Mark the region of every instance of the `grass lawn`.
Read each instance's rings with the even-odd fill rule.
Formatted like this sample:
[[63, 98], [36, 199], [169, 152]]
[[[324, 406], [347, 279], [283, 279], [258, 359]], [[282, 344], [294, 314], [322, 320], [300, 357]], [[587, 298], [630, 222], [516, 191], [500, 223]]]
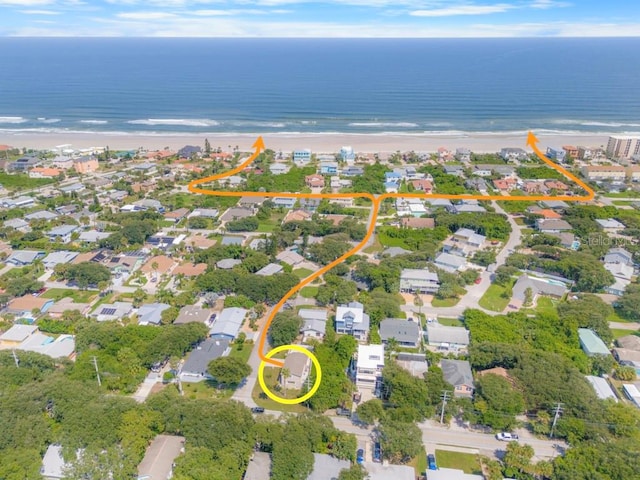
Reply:
[[456, 318], [442, 318], [438, 317], [438, 323], [445, 326], [464, 326], [463, 322]]
[[0, 185], [3, 185], [7, 190], [26, 189], [30, 189], [53, 183], [53, 180], [49, 179], [43, 179], [31, 178], [25, 174], [14, 174], [0, 173]]
[[314, 273], [314, 271], [309, 269], [304, 268], [300, 268], [298, 269], [294, 269], [292, 273], [302, 280]]
[[441, 308], [452, 307], [456, 305], [459, 301], [460, 300], [459, 298], [455, 298], [439, 299], [434, 297], [431, 302], [432, 307]]
[[607, 317], [607, 321], [610, 322], [628, 323], [632, 323], [630, 321], [625, 319], [621, 317], [614, 311], [612, 314]]
[[508, 286], [508, 288], [495, 284], [490, 285], [483, 297], [478, 302], [480, 306], [488, 310], [497, 312], [501, 312], [505, 309], [511, 298], [504, 298], [501, 296], [506, 290], [510, 291], [515, 281], [513, 278]]
[[628, 192], [610, 193], [605, 193], [604, 196], [610, 198], [640, 198], [640, 192], [632, 191], [626, 191]]
[[424, 475], [426, 471], [428, 466], [426, 456], [426, 452], [423, 446], [421, 452], [415, 457], [414, 457], [412, 461], [407, 464], [413, 467], [415, 471], [417, 477]]
[[621, 329], [611, 329], [612, 334], [615, 340], [616, 339], [624, 336], [633, 334], [634, 332], [633, 330]]
[[189, 399], [200, 399], [223, 398], [230, 398], [233, 393], [233, 389], [219, 389], [215, 386], [214, 381], [206, 380], [201, 382], [195, 383], [182, 382], [182, 387], [184, 392], [184, 396]]
[[383, 250], [383, 246], [378, 239], [378, 235], [374, 235], [374, 240], [372, 245], [364, 249], [363, 252], [369, 254], [373, 254], [379, 252]]
[[318, 287], [314, 286], [305, 286], [307, 287], [303, 287], [300, 291], [300, 295], [304, 298], [313, 298], [317, 295], [318, 291]]
[[460, 469], [469, 474], [474, 474], [481, 475], [481, 467], [477, 455], [465, 453], [442, 450], [436, 450], [435, 453], [437, 465], [441, 468], [451, 468]]
[[611, 202], [617, 206], [628, 206], [632, 205], [633, 202], [632, 201], [620, 200], [615, 200]]
[[51, 288], [42, 294], [42, 298], [54, 299], [56, 302], [63, 298], [68, 297], [72, 298], [74, 302], [79, 303], [88, 303], [97, 296], [97, 291], [91, 291], [70, 289], [56, 288]]
[[257, 230], [255, 231], [262, 233], [271, 233], [275, 229], [275, 225], [267, 223], [260, 223]]
[[[244, 343], [246, 344], [231, 345], [231, 350], [229, 356], [237, 358], [241, 360], [247, 364], [254, 346], [253, 343]], [[242, 348], [238, 349], [239, 346], [242, 346]]]
[[[296, 413], [301, 413], [309, 411], [306, 407], [300, 404], [288, 405], [282, 404], [267, 397], [263, 392], [258, 382], [256, 382], [252, 393], [252, 397], [256, 404], [268, 410], [273, 410]], [[277, 377], [280, 370], [279, 368], [266, 367], [264, 371], [264, 377], [266, 385], [270, 387], [278, 396], [284, 396], [283, 392], [275, 392], [273, 388], [277, 382]], [[287, 392], [286, 397], [291, 398], [298, 396], [298, 392]]]

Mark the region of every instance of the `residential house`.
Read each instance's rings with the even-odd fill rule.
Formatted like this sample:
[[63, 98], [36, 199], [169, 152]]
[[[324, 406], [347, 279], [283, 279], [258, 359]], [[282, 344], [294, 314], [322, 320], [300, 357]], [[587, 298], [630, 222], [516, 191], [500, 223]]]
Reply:
[[71, 465], [64, 461], [62, 454], [62, 446], [57, 444], [50, 444], [48, 447], [42, 460], [42, 465], [39, 472], [42, 476], [43, 480], [58, 480], [68, 478], [65, 472]]
[[162, 303], [153, 303], [151, 304], [142, 305], [138, 310], [137, 313], [138, 324], [141, 325], [160, 325], [161, 323], [162, 312], [172, 307], [170, 305]]
[[559, 163], [563, 162], [565, 158], [567, 152], [563, 149], [565, 148], [557, 147], [547, 147], [545, 155], [546, 157]]
[[528, 290], [530, 289], [531, 295], [531, 301], [534, 305], [537, 297], [542, 295], [552, 297], [558, 299], [563, 297], [568, 291], [567, 287], [560, 282], [550, 281], [531, 277], [526, 274], [522, 274], [517, 280], [512, 289], [512, 304], [519, 306], [523, 305], [526, 299]]
[[178, 209], [164, 214], [164, 219], [172, 222], [177, 223], [186, 218], [189, 213], [190, 213], [189, 209], [185, 208], [180, 208]]
[[479, 204], [478, 200], [464, 200], [457, 204], [453, 207], [456, 214], [463, 213], [482, 213], [486, 212], [486, 208]]
[[608, 180], [621, 182], [625, 181], [627, 174], [626, 168], [618, 165], [590, 165], [582, 168], [582, 173], [588, 180], [595, 181], [601, 181]]
[[382, 380], [382, 372], [385, 362], [383, 345], [359, 345], [357, 355], [355, 376], [356, 378], [356, 385], [359, 390], [367, 389], [376, 392], [381, 388]]
[[470, 229], [466, 228], [460, 228], [451, 236], [451, 241], [456, 243], [459, 246], [465, 246], [470, 248], [475, 249], [479, 248], [483, 246], [486, 240], [486, 236], [477, 233]]
[[275, 197], [272, 199], [272, 203], [273, 201], [275, 207], [278, 208], [290, 209], [294, 208], [297, 201], [297, 199], [296, 198], [288, 197]]
[[495, 188], [503, 192], [509, 192], [515, 188], [517, 183], [515, 179], [511, 178], [506, 178], [500, 179], [493, 180], [493, 185], [494, 183]]
[[[527, 181], [523, 183], [521, 188], [525, 193], [529, 195], [540, 194], [545, 194], [548, 190], [544, 183], [536, 181]], [[495, 185], [495, 180], [494, 183]]]
[[626, 228], [624, 224], [612, 218], [607, 219], [595, 219], [596, 223], [600, 226], [605, 233], [615, 234], [622, 230]]
[[460, 165], [444, 165], [443, 169], [445, 173], [456, 176], [460, 177], [464, 177], [465, 173], [464, 172], [464, 168]]
[[41, 163], [41, 161], [38, 157], [32, 156], [26, 156], [20, 158], [12, 163], [8, 164], [7, 168], [9, 172], [25, 172]]
[[349, 166], [342, 170], [342, 175], [348, 177], [353, 177], [360, 176], [364, 174], [364, 170], [363, 167], [357, 166]]
[[25, 220], [30, 222], [34, 220], [47, 220], [45, 221], [53, 220], [59, 216], [55, 213], [44, 210], [33, 212], [24, 216]]
[[350, 146], [343, 146], [340, 151], [340, 156], [342, 160], [348, 164], [351, 164], [355, 162], [356, 155], [352, 147]]
[[195, 234], [188, 237], [185, 241], [185, 245], [187, 245], [192, 251], [206, 249], [214, 246], [218, 241], [214, 239], [210, 239], [203, 235], [199, 234]]
[[455, 158], [459, 161], [465, 163], [467, 163], [471, 161], [471, 150], [467, 148], [461, 147], [457, 148], [455, 154]]
[[76, 172], [80, 174], [85, 174], [94, 172], [98, 170], [99, 164], [97, 158], [89, 156], [83, 156], [73, 160], [73, 165]]
[[276, 259], [291, 266], [295, 266], [301, 264], [305, 260], [303, 256], [292, 250], [285, 250], [277, 254]]
[[295, 222], [301, 222], [310, 220], [312, 216], [310, 213], [300, 209], [295, 209], [297, 210], [292, 210], [288, 211], [283, 220], [282, 223]]
[[95, 230], [88, 231], [81, 232], [78, 238], [78, 241], [86, 243], [97, 243], [102, 240], [111, 236], [112, 232], [102, 232]]
[[237, 175], [231, 175], [233, 176], [225, 177], [224, 181], [229, 187], [236, 188], [243, 184], [246, 180], [242, 177]]
[[634, 271], [633, 266], [621, 263], [605, 263], [604, 268], [612, 274], [614, 278], [614, 283], [606, 288], [606, 292], [610, 294], [619, 296], [623, 295], [633, 276]]
[[15, 298], [9, 302], [6, 309], [7, 313], [13, 314], [17, 317], [34, 318], [34, 312], [38, 312], [35, 315], [46, 313], [49, 308], [54, 304], [54, 300], [46, 298], [33, 296], [33, 295], [28, 294], [21, 297]]
[[56, 157], [51, 160], [51, 165], [54, 167], [61, 168], [59, 169], [66, 170], [72, 168], [73, 168], [73, 159], [70, 157], [62, 155], [57, 155]]
[[528, 159], [528, 155], [526, 151], [521, 148], [516, 148], [509, 147], [500, 149], [499, 155], [503, 160], [512, 162], [516, 162]]
[[[285, 357], [284, 366], [280, 372], [279, 379], [280, 386], [284, 389], [289, 390], [300, 390], [309, 376], [311, 369], [311, 360], [309, 356], [301, 352], [292, 351]], [[282, 372], [286, 369], [288, 371], [289, 375], [285, 377]]]
[[549, 190], [555, 190], [560, 192], [564, 192], [568, 190], [569, 188], [564, 182], [557, 180], [548, 180], [544, 182], [544, 184]]
[[491, 166], [481, 165], [475, 165], [473, 169], [473, 175], [475, 175], [481, 177], [490, 177], [492, 174], [492, 170]]
[[633, 367], [636, 373], [640, 372], [640, 351], [631, 349], [619, 348], [613, 348], [613, 355], [617, 361], [620, 365]]
[[242, 260], [229, 258], [230, 259], [223, 259], [216, 262], [216, 267], [219, 269], [226, 270], [230, 270], [234, 267], [238, 265], [242, 264]]
[[338, 306], [336, 311], [335, 328], [337, 334], [347, 334], [351, 335], [360, 341], [366, 341], [368, 336], [370, 321], [369, 316], [364, 312], [364, 308], [362, 304], [357, 302], [351, 302], [348, 304]]
[[298, 316], [303, 319], [303, 324], [299, 332], [303, 335], [303, 342], [311, 338], [316, 339], [323, 339], [326, 331], [327, 311], [322, 309], [311, 309], [303, 308], [298, 311]]
[[147, 162], [142, 162], [144, 163], [137, 164], [132, 167], [135, 172], [137, 172], [141, 173], [145, 175], [152, 175], [156, 173], [157, 173], [157, 166], [155, 163]]
[[423, 192], [427, 194], [431, 194], [433, 191], [433, 183], [430, 181], [425, 179], [421, 179], [419, 180], [413, 180], [412, 179], [411, 184], [415, 190]]
[[[314, 461], [312, 473], [308, 476], [306, 480], [317, 480], [338, 479], [339, 475], [342, 470], [347, 470], [351, 467], [349, 461], [339, 459], [327, 454], [313, 453]], [[246, 478], [244, 480], [252, 480]]]
[[140, 269], [140, 271], [148, 275], [164, 275], [170, 273], [176, 264], [175, 260], [165, 255], [158, 255], [150, 258]]
[[392, 339], [394, 339], [400, 347], [417, 348], [420, 344], [420, 339], [421, 329], [419, 323], [403, 319], [386, 318], [380, 322], [379, 333], [382, 343], [387, 344]]
[[269, 164], [269, 169], [272, 174], [275, 175], [279, 175], [287, 173], [290, 169], [291, 168], [287, 165], [282, 163], [274, 163], [270, 165]]
[[5, 263], [13, 265], [19, 267], [30, 265], [37, 260], [44, 258], [46, 256], [46, 252], [42, 251], [20, 250], [15, 250], [6, 258]]
[[299, 166], [303, 166], [307, 164], [311, 161], [311, 156], [312, 154], [310, 149], [297, 149], [299, 150], [294, 150], [293, 155], [293, 163]]
[[473, 177], [465, 181], [465, 187], [472, 190], [476, 190], [480, 192], [488, 191], [487, 190], [487, 184], [485, 180], [481, 178], [477, 178]]
[[578, 328], [578, 334], [581, 347], [588, 356], [599, 355], [610, 355], [608, 347], [593, 330], [585, 328]]
[[208, 365], [213, 360], [228, 355], [230, 350], [229, 345], [229, 339], [220, 339], [208, 338], [202, 342], [190, 352], [185, 362], [181, 367], [179, 375], [180, 380], [184, 382], [195, 383], [212, 379], [211, 375], [208, 372]]
[[213, 323], [209, 333], [210, 337], [214, 339], [225, 339], [231, 341], [235, 340], [244, 322], [245, 317], [248, 312], [247, 310], [242, 308], [233, 307], [224, 309]]
[[214, 219], [218, 217], [219, 213], [220, 212], [216, 209], [200, 208], [196, 208], [195, 210], [188, 215], [188, 218], [200, 217]]
[[133, 311], [133, 307], [131, 303], [118, 301], [113, 303], [100, 305], [89, 315], [94, 318], [99, 322], [119, 320], [130, 315]]
[[43, 260], [44, 267], [48, 270], [53, 270], [57, 265], [70, 263], [78, 256], [78, 252], [62, 251], [55, 251], [47, 255]]
[[244, 218], [253, 217], [255, 214], [254, 210], [250, 208], [232, 207], [227, 210], [219, 219], [223, 222], [227, 222], [235, 220], [244, 219]]
[[338, 173], [338, 163], [329, 161], [330, 162], [321, 162], [319, 166], [319, 173], [323, 175], [334, 175]]
[[439, 323], [429, 322], [427, 325], [427, 334], [428, 344], [430, 347], [434, 347], [441, 351], [450, 352], [457, 352], [466, 349], [470, 343], [469, 332], [466, 328], [462, 327], [440, 325]]
[[147, 448], [144, 458], [138, 466], [138, 478], [152, 480], [167, 480], [172, 478], [173, 468], [175, 459], [184, 451], [185, 438], [180, 436], [166, 435], [157, 435]]
[[616, 263], [628, 265], [633, 265], [633, 256], [630, 252], [623, 248], [619, 247], [615, 247], [610, 249], [604, 257], [604, 264], [612, 264]]
[[31, 231], [31, 228], [29, 227], [29, 223], [24, 220], [20, 218], [16, 218], [5, 221], [3, 224], [5, 228], [12, 228], [22, 233], [27, 233]]
[[33, 167], [29, 172], [29, 178], [46, 178], [50, 179], [58, 177], [62, 172], [62, 170], [54, 168], [40, 167]]
[[4, 198], [0, 200], [0, 206], [7, 208], [27, 208], [31, 207], [35, 205], [35, 201], [32, 197], [26, 196], [20, 196], [13, 198]]
[[244, 241], [244, 237], [240, 236], [227, 235], [222, 238], [220, 244], [224, 246], [227, 245], [235, 245], [242, 246], [242, 245]]
[[77, 303], [70, 297], [64, 297], [58, 301], [53, 304], [47, 311], [47, 315], [52, 318], [56, 319], [61, 318], [66, 311], [76, 311], [84, 315], [88, 312], [89, 307], [89, 303]]
[[180, 158], [184, 158], [189, 159], [202, 153], [202, 147], [198, 146], [187, 145], [179, 149], [177, 153]]
[[216, 317], [216, 314], [210, 309], [204, 308], [194, 305], [186, 305], [180, 309], [179, 314], [172, 324], [202, 323], [208, 326], [210, 326], [213, 321]]
[[254, 273], [255, 275], [262, 276], [271, 276], [278, 273], [282, 272], [283, 268], [282, 265], [274, 263], [269, 263], [269, 264]]
[[577, 159], [579, 155], [579, 151], [578, 147], [570, 145], [563, 145], [562, 148], [565, 152], [565, 156], [569, 156], [573, 159]]
[[269, 453], [257, 451], [252, 453], [243, 480], [270, 480], [271, 476], [270, 474], [271, 470], [271, 457]]
[[560, 219], [536, 219], [536, 228], [542, 233], [560, 233], [566, 231], [572, 230], [572, 226], [564, 220]]
[[18, 347], [23, 342], [33, 335], [38, 333], [38, 327], [35, 325], [15, 324], [11, 327], [0, 336], [0, 350], [13, 349]]
[[187, 278], [190, 278], [198, 276], [205, 272], [208, 266], [206, 263], [200, 263], [196, 264], [192, 263], [184, 263], [177, 266], [172, 272], [172, 276], [176, 277], [181, 275]]
[[474, 387], [473, 377], [470, 365], [468, 361], [443, 359], [441, 362], [441, 367], [445, 381], [454, 387], [454, 397], [464, 397], [469, 398], [473, 397]]
[[457, 272], [463, 270], [466, 266], [466, 260], [464, 256], [455, 255], [448, 253], [444, 252], [440, 252], [436, 257], [434, 261], [434, 265], [439, 268], [448, 272], [452, 273]]
[[408, 217], [404, 217], [400, 219], [400, 226], [407, 228], [414, 228], [418, 229], [425, 228], [435, 228], [435, 222], [434, 218], [424, 218]]
[[405, 293], [416, 293], [431, 294], [436, 293], [440, 286], [437, 274], [424, 269], [404, 269], [401, 271], [400, 282], [400, 292]]
[[415, 377], [422, 379], [424, 378], [424, 374], [428, 372], [428, 364], [424, 353], [417, 353], [399, 352], [396, 357], [396, 363], [409, 372]]
[[585, 376], [585, 377], [589, 383], [590, 383], [599, 399], [604, 400], [610, 399], [614, 401], [614, 402], [618, 402], [618, 398], [617, 396], [608, 382], [607, 379], [590, 375]]
[[323, 176], [318, 174], [313, 174], [305, 177], [305, 184], [310, 188], [323, 188], [325, 184], [325, 181]]
[[164, 213], [165, 210], [163, 205], [158, 200], [145, 198], [137, 201], [132, 204], [142, 210], [155, 210], [160, 213]]

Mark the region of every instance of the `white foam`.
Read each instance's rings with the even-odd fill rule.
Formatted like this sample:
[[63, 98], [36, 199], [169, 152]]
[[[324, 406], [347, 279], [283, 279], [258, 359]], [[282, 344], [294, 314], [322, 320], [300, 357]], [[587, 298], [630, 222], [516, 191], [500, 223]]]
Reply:
[[91, 119], [89, 120], [82, 120], [78, 123], [93, 125], [103, 125], [108, 124], [108, 121], [104, 120], [95, 120]]
[[353, 122], [348, 124], [348, 126], [353, 127], [387, 127], [408, 128], [413, 128], [418, 127], [418, 124], [410, 122]]
[[184, 126], [203, 127], [218, 126], [219, 122], [209, 119], [140, 119], [136, 120], [131, 120], [126, 123], [137, 125], [160, 126], [162, 125], [173, 126]]
[[18, 124], [25, 123], [29, 120], [23, 117], [7, 116], [0, 116], [0, 123], [9, 124]]
[[37, 120], [42, 123], [48, 124], [52, 124], [57, 123], [61, 121], [61, 119], [55, 118], [51, 118], [39, 117]]

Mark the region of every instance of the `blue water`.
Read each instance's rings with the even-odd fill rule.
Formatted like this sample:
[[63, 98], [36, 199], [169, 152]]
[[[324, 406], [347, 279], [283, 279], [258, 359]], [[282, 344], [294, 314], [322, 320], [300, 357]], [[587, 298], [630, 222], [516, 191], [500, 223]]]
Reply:
[[519, 132], [525, 130], [589, 133], [640, 132], [640, 39], [366, 39], [28, 39], [0, 38], [0, 133], [78, 131], [144, 133], [227, 132], [252, 133], [303, 132], [400, 133], [425, 135], [467, 132]]

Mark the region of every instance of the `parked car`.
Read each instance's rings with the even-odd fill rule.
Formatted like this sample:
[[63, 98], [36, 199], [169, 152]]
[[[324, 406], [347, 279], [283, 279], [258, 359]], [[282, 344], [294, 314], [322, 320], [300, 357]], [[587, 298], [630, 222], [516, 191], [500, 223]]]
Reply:
[[254, 407], [251, 409], [252, 413], [258, 414], [266, 412], [264, 411], [266, 410], [262, 407]]
[[382, 461], [381, 448], [379, 441], [374, 443], [373, 454], [373, 461], [379, 463]]
[[505, 432], [501, 432], [497, 434], [496, 435], [496, 439], [502, 441], [508, 441], [506, 442], [513, 441], [517, 441], [518, 439], [518, 435], [513, 433]]
[[480, 277], [479, 277], [473, 282], [476, 284], [480, 284], [482, 282], [482, 278]]
[[433, 454], [428, 454], [427, 457], [428, 469], [431, 470], [437, 470], [438, 468], [436, 462], [435, 455]]
[[345, 408], [339, 407], [336, 410], [336, 414], [339, 416], [351, 417], [351, 410]]
[[358, 464], [362, 464], [364, 461], [364, 450], [362, 449], [358, 449], [357, 452], [356, 460]]

